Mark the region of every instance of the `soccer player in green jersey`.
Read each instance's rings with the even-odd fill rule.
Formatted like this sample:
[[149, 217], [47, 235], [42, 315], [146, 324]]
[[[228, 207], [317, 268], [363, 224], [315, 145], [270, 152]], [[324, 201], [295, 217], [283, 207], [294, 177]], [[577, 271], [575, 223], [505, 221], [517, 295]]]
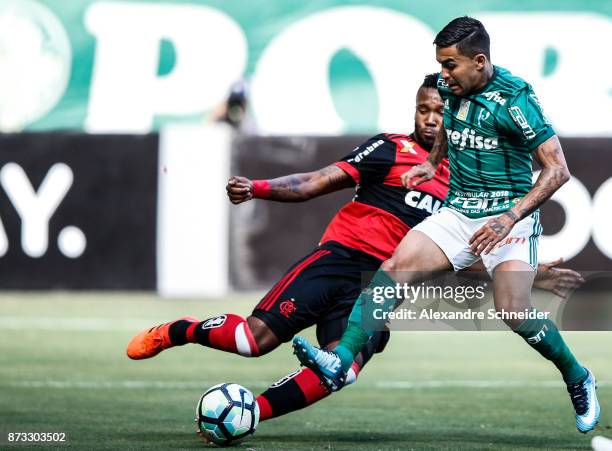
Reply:
[[[574, 407], [577, 429], [585, 434], [596, 426], [600, 414], [594, 375], [579, 363], [563, 340], [555, 324], [532, 311], [530, 295], [537, 266], [537, 244], [541, 230], [538, 208], [571, 178], [559, 140], [545, 117], [530, 85], [504, 68], [493, 65], [490, 60], [489, 37], [482, 23], [470, 17], [459, 17], [447, 24], [435, 37], [436, 57], [441, 66], [438, 90], [444, 102], [444, 124], [426, 161], [402, 175], [402, 182], [407, 189], [432, 179], [440, 162], [447, 155], [450, 166], [450, 188], [443, 208], [410, 230], [401, 242], [391, 258], [384, 262], [371, 281], [369, 288], [395, 286], [397, 282], [413, 284], [422, 281], [423, 274], [453, 269], [457, 271], [470, 266], [480, 260], [493, 279], [495, 308], [501, 312], [529, 312], [528, 319], [514, 319], [518, 314], [504, 320], [509, 327], [544, 357], [556, 364], [567, 386]], [[364, 290], [356, 302], [347, 328], [338, 346], [331, 352], [316, 348], [300, 337], [294, 338], [294, 350], [301, 362], [315, 371], [330, 389], [337, 390], [342, 386], [343, 376], [352, 363], [353, 357], [375, 331], [384, 328], [384, 320], [363, 319], [365, 306], [371, 306], [373, 290]], [[536, 181], [532, 184], [532, 157], [536, 158], [542, 169]], [[385, 303], [386, 310], [393, 310], [393, 299]]]

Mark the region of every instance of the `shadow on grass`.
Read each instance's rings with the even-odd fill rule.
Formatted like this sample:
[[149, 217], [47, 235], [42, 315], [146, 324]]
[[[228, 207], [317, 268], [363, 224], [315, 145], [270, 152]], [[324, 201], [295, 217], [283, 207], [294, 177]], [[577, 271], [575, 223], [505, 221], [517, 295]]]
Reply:
[[575, 441], [570, 442], [566, 436], [553, 437], [549, 436], [541, 437], [511, 433], [476, 431], [450, 432], [444, 433], [420, 430], [388, 433], [364, 432], [329, 432], [319, 431], [311, 433], [299, 432], [298, 433], [255, 435], [248, 443], [255, 448], [259, 445], [266, 449], [268, 444], [283, 444], [288, 447], [292, 445], [308, 447], [313, 445], [330, 446], [333, 450], [335, 445], [357, 449], [359, 448], [368, 449], [383, 446], [422, 449], [420, 448], [462, 449], [469, 450], [478, 447], [487, 447], [495, 449], [512, 449], [519, 447], [542, 449], [591, 449], [588, 445], [590, 440], [586, 440], [581, 447], [580, 443], [581, 435], [577, 435]]
[[[269, 432], [255, 435], [231, 449], [291, 450], [306, 449], [348, 449], [352, 450], [389, 449], [448, 449], [457, 450], [492, 449], [498, 450], [503, 449], [511, 450], [519, 448], [544, 449], [589, 449], [590, 438], [578, 435], [569, 438], [567, 434], [536, 436], [510, 432], [478, 431], [471, 430], [461, 431], [430, 431], [421, 429], [403, 432], [391, 432], [387, 433], [367, 432], [317, 431], [307, 432], [303, 431], [277, 433]], [[114, 437], [107, 449], [127, 448], [188, 449], [221, 449], [205, 445], [193, 431], [152, 431], [146, 434], [128, 431], [122, 432]]]

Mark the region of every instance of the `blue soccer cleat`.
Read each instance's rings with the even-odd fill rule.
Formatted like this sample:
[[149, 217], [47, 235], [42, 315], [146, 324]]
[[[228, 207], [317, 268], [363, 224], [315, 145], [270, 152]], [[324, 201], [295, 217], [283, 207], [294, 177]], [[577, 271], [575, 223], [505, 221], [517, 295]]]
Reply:
[[582, 433], [586, 433], [594, 429], [599, 421], [600, 415], [600, 407], [596, 393], [596, 381], [594, 375], [586, 367], [587, 375], [585, 380], [579, 383], [573, 384], [569, 384], [567, 387], [575, 412], [576, 425], [578, 430]]
[[310, 369], [319, 377], [324, 385], [331, 391], [338, 391], [343, 387], [346, 379], [346, 375], [343, 370], [341, 361], [339, 357], [336, 353], [318, 348], [312, 345], [303, 337], [296, 336], [293, 340], [294, 353], [297, 357], [301, 364]]

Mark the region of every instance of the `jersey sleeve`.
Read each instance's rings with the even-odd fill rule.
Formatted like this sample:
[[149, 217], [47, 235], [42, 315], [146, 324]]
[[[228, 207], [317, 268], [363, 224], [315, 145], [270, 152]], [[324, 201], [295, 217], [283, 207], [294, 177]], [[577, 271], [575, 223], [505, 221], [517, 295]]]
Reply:
[[396, 145], [382, 134], [372, 137], [361, 145], [357, 147], [350, 153], [335, 164], [352, 177], [356, 184], [373, 183], [382, 181], [388, 173], [395, 161]]
[[529, 151], [532, 151], [549, 138], [555, 135], [555, 131], [544, 115], [538, 99], [537, 98], [530, 85], [527, 85], [505, 105], [500, 118], [500, 124], [510, 136], [513, 140], [517, 140], [527, 147]]

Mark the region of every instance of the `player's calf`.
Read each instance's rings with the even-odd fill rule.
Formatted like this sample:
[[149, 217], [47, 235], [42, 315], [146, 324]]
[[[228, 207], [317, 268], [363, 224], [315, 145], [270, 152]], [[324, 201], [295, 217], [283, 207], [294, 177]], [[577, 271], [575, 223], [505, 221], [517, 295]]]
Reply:
[[255, 357], [260, 355], [260, 349], [253, 333], [247, 322], [243, 317], [229, 313], [207, 319], [201, 322], [193, 324], [182, 324], [178, 322], [170, 327], [169, 331], [173, 342], [178, 343], [183, 342], [194, 343], [220, 350], [241, 355], [247, 357]]
[[143, 359], [152, 357], [164, 350], [176, 346], [181, 346], [188, 343], [196, 343], [216, 349], [249, 357], [256, 357], [268, 352], [278, 346], [278, 341], [265, 324], [256, 318], [249, 318], [248, 322], [241, 316], [229, 313], [199, 321], [194, 318], [184, 318], [143, 331], [133, 338], [128, 346], [127, 351], [128, 356], [133, 359]]
[[[317, 375], [309, 368], [302, 368], [289, 374], [270, 386], [268, 389], [257, 397], [257, 402], [260, 409], [260, 421], [271, 419], [309, 406], [325, 398], [332, 393], [321, 381]], [[359, 374], [360, 369], [357, 363], [354, 363], [347, 375], [345, 386], [355, 382]]]

